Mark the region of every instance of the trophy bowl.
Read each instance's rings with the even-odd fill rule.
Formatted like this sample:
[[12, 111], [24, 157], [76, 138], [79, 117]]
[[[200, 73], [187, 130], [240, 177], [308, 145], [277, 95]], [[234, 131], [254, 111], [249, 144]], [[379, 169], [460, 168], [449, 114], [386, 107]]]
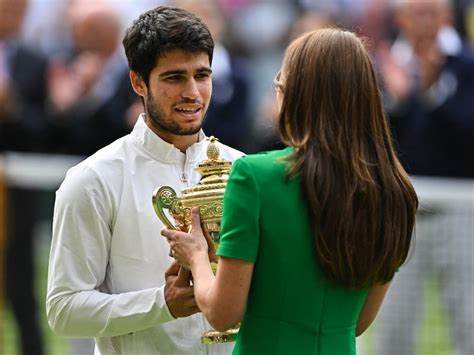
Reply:
[[[209, 142], [207, 149], [207, 159], [201, 162], [196, 169], [201, 174], [201, 179], [197, 185], [186, 188], [181, 191], [181, 196], [179, 197], [174, 189], [169, 186], [163, 186], [156, 188], [153, 194], [152, 201], [154, 209], [158, 217], [166, 227], [172, 229], [187, 230], [191, 224], [191, 209], [194, 207], [199, 207], [202, 227], [208, 231], [216, 250], [218, 248], [220, 237], [220, 224], [222, 216], [224, 192], [227, 184], [232, 162], [219, 158], [219, 149], [216, 138], [212, 136], [208, 138]], [[202, 344], [209, 344], [229, 342], [234, 341], [239, 330], [238, 326], [224, 332], [220, 332], [213, 330], [206, 332], [201, 338]], [[217, 267], [217, 258], [209, 261], [214, 274]], [[171, 222], [165, 211], [171, 216], [175, 223]]]

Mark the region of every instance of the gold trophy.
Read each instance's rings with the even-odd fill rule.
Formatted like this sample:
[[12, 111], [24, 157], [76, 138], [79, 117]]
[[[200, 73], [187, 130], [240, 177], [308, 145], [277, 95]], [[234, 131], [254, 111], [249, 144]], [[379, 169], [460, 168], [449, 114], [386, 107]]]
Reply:
[[[173, 229], [186, 230], [191, 224], [191, 209], [194, 207], [199, 207], [202, 226], [208, 231], [217, 251], [220, 237], [220, 224], [222, 216], [224, 192], [227, 184], [232, 162], [219, 158], [219, 148], [216, 138], [212, 136], [208, 138], [209, 142], [207, 149], [207, 159], [201, 162], [196, 169], [201, 175], [201, 179], [197, 185], [183, 189], [181, 197], [178, 197], [174, 189], [168, 186], [163, 186], [159, 187], [154, 191], [152, 200], [154, 209], [158, 217], [166, 227]], [[202, 344], [207, 344], [222, 343], [234, 341], [239, 329], [238, 325], [224, 332], [220, 332], [213, 330], [206, 332], [201, 338]], [[210, 260], [211, 266], [215, 274], [217, 265], [215, 261]], [[164, 211], [168, 210], [169, 215], [173, 218], [176, 224], [171, 223]]]

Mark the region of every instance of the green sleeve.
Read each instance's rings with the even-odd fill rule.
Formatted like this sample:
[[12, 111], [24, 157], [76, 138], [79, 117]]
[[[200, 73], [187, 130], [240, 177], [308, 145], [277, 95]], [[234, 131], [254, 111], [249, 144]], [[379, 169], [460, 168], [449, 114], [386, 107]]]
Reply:
[[224, 199], [223, 216], [221, 226], [221, 237], [217, 254], [221, 256], [255, 262], [257, 256], [259, 241], [259, 226], [260, 202], [258, 190], [255, 178], [245, 157], [236, 161], [233, 165], [225, 192]]

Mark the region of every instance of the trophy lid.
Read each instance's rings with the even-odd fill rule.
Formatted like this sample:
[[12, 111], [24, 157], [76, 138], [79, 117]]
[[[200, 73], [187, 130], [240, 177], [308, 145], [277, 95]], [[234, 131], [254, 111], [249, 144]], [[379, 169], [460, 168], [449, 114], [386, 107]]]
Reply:
[[220, 151], [218, 143], [218, 139], [211, 135], [208, 139], [209, 143], [206, 151], [207, 155], [207, 159], [201, 162], [197, 168], [202, 177], [201, 181], [204, 183], [202, 180], [211, 175], [216, 175], [220, 176], [225, 174], [229, 174], [231, 168], [232, 162], [224, 159], [220, 159]]
[[186, 188], [182, 190], [182, 198], [185, 198], [191, 194], [195, 197], [200, 191], [209, 193], [214, 190], [214, 194], [224, 193], [220, 189], [225, 189], [228, 180], [229, 174], [232, 164], [232, 162], [224, 159], [220, 159], [220, 152], [218, 144], [218, 139], [213, 136], [211, 136], [207, 139], [209, 142], [206, 153], [207, 153], [207, 159], [201, 162], [196, 169], [201, 174], [201, 178], [198, 184], [194, 186]]

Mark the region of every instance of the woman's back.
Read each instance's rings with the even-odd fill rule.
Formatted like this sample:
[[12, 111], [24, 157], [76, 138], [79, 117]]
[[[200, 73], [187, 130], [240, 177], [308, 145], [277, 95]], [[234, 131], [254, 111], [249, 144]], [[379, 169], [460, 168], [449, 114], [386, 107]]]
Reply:
[[324, 276], [317, 262], [314, 250], [314, 241], [306, 205], [301, 195], [301, 182], [298, 176], [287, 180], [288, 162], [280, 159], [293, 151], [289, 148], [284, 150], [244, 157], [235, 164], [225, 197], [221, 244], [219, 248], [219, 255], [247, 260], [255, 263], [247, 306], [235, 352], [254, 354], [260, 353], [285, 354], [292, 352], [300, 354], [355, 354], [355, 329], [360, 310], [367, 294], [367, 290], [354, 291], [331, 285]]
[[408, 176], [401, 166], [394, 150], [370, 53], [354, 33], [339, 29], [324, 29], [309, 32], [292, 42], [286, 51], [281, 68], [275, 78], [276, 98], [279, 109], [279, 130], [283, 142], [294, 148], [242, 158], [234, 163], [224, 199], [224, 208], [221, 230], [222, 238], [218, 253], [221, 257], [215, 278], [206, 263], [208, 246], [202, 236], [198, 215], [195, 209], [191, 238], [179, 232], [165, 234], [182, 265], [192, 268], [197, 303], [212, 325], [219, 331], [243, 321], [235, 352], [250, 354], [290, 354], [349, 355], [355, 353], [355, 335], [363, 333], [374, 320], [396, 271], [408, 258], [417, 204], [416, 194]]

